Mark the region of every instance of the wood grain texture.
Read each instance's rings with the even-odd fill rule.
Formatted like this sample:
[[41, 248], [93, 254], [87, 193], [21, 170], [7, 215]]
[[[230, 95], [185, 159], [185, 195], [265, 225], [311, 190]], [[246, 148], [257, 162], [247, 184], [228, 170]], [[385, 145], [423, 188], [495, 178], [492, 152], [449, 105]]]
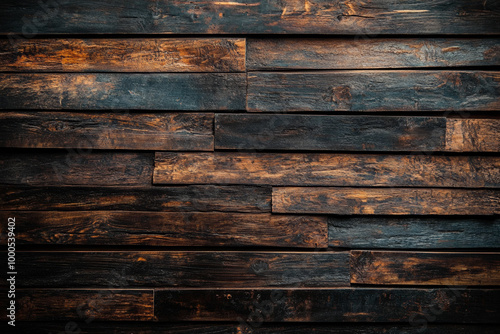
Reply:
[[351, 215], [355, 214], [368, 215], [494, 215], [500, 213], [500, 192], [495, 190], [434, 189], [388, 188], [381, 189], [373, 188], [295, 187], [277, 187], [273, 189], [272, 204], [272, 211], [278, 213], [306, 213]]
[[153, 153], [124, 153], [72, 150], [45, 153], [39, 151], [3, 152], [0, 162], [0, 184], [25, 185], [118, 185], [129, 186], [150, 185], [153, 172]]
[[497, 23], [500, 18], [497, 2], [485, 2], [481, 0], [410, 1], [380, 0], [361, 1], [357, 0], [341, 3], [322, 0], [311, 2], [264, 0], [258, 2], [246, 0], [209, 2], [198, 0], [188, 2], [179, 0], [157, 2], [150, 0], [137, 0], [131, 3], [115, 0], [101, 1], [93, 0], [81, 1], [77, 4], [60, 0], [41, 5], [28, 0], [5, 0], [0, 8], [1, 33], [23, 33], [27, 38], [35, 34], [78, 34], [93, 33], [158, 34], [162, 33], [189, 34], [261, 34], [265, 33], [290, 34], [359, 34], [364, 35], [391, 34], [489, 34], [500, 33]]
[[29, 148], [61, 148], [85, 150], [100, 149], [162, 150], [202, 150], [209, 151], [213, 150], [213, 121], [214, 115], [210, 113], [164, 113], [154, 114], [132, 113], [88, 113], [60, 112], [0, 112], [0, 147]]
[[81, 110], [121, 110], [126, 109], [149, 110], [184, 110], [188, 111], [223, 110], [245, 110], [245, 103], [246, 78], [244, 74], [232, 73], [174, 73], [170, 74], [160, 73], [149, 74], [109, 73], [76, 74], [72, 73], [59, 73], [55, 74], [39, 73], [33, 74], [0, 74], [0, 109], [29, 109], [62, 110], [72, 109]]
[[183, 212], [190, 211], [203, 211], [254, 212], [271, 212], [271, 189], [266, 187], [226, 186], [192, 186], [183, 187], [79, 187], [75, 186], [59, 187], [41, 187], [9, 186], [4, 188], [0, 195], [1, 210], [33, 210], [38, 211], [105, 210], [158, 211]]
[[350, 217], [328, 217], [329, 231], [329, 246], [334, 247], [340, 247], [354, 249], [431, 249], [475, 249], [498, 248], [500, 237], [500, 218], [462, 218], [444, 217], [420, 218]]
[[446, 149], [450, 151], [467, 152], [500, 152], [500, 119], [447, 119], [447, 123], [446, 127], [447, 131], [446, 136]]
[[215, 119], [215, 149], [247, 149], [270, 150], [308, 150], [367, 151], [440, 151], [444, 150], [446, 119], [442, 117], [410, 117], [368, 116], [300, 115], [216, 114]]
[[247, 153], [228, 152], [204, 153], [186, 153], [156, 152], [153, 182], [159, 184], [232, 184], [298, 186], [385, 186], [402, 187], [406, 186], [417, 187], [457, 187], [490, 188], [500, 187], [500, 157], [411, 155], [325, 154]]
[[0, 71], [14, 71], [90, 72], [94, 71], [101, 72], [245, 72], [245, 40], [232, 38], [159, 38], [137, 39], [111, 39], [18, 39], [13, 46], [9, 40], [0, 40]]
[[[498, 323], [498, 298], [500, 298], [500, 290], [458, 289], [453, 288], [443, 289], [409, 289], [338, 288], [334, 289], [301, 289], [285, 290], [277, 289], [213, 290], [209, 289], [183, 290], [155, 290], [155, 316], [162, 321], [237, 321], [241, 319], [252, 321], [281, 322], [411, 322], [418, 326], [432, 315], [433, 323]], [[431, 308], [438, 312], [438, 316], [431, 312]]]
[[[43, 245], [126, 245], [159, 246], [224, 246], [228, 247], [247, 246], [292, 247], [309, 248], [328, 248], [327, 217], [321, 216], [275, 215], [267, 214], [246, 214], [211, 212], [180, 213], [172, 212], [142, 212], [90, 211], [68, 212], [49, 211], [45, 212], [35, 211], [0, 211], [0, 222], [7, 222], [9, 217], [16, 217], [16, 240], [18, 244]], [[0, 224], [0, 244], [7, 244], [6, 224]]]
[[276, 73], [268, 72], [248, 73], [248, 85], [247, 110], [255, 112], [285, 111], [290, 112], [319, 111], [323, 112], [332, 111], [445, 111], [449, 110], [466, 111], [492, 111], [500, 109], [500, 72], [470, 71], [395, 71], [391, 70], [375, 71], [363, 71]]
[[484, 286], [500, 285], [500, 253], [447, 253], [425, 252], [398, 252], [376, 251], [351, 251], [351, 284], [393, 285], [447, 285]]
[[128, 287], [220, 287], [236, 288], [259, 287], [318, 287], [349, 286], [349, 252], [281, 252], [189, 251], [181, 252], [177, 251], [81, 252], [17, 252], [17, 270], [23, 273], [23, 279], [18, 281], [18, 287], [89, 287], [102, 286], [119, 287], [124, 285]]
[[247, 40], [248, 47], [247, 68], [251, 70], [334, 69], [376, 69], [399, 68], [441, 67], [484, 66], [495, 66], [500, 65], [500, 48], [496, 39], [435, 38], [408, 38], [404, 39], [388, 38], [363, 38], [358, 36], [350, 39], [330, 38], [304, 38], [264, 39], [251, 38]]

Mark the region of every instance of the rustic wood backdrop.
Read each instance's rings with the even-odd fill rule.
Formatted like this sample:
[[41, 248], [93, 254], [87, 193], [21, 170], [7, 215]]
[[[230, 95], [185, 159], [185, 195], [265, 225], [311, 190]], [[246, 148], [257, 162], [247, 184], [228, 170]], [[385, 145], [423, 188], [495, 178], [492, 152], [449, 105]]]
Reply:
[[[16, 285], [17, 329], [20, 333], [384, 333], [498, 333], [500, 316], [500, 1], [470, 0], [348, 0], [242, 0], [222, 1], [134, 0], [3, 0], [0, 4], [0, 167], [1, 243], [6, 250], [8, 217], [16, 217], [17, 277]], [[2, 292], [2, 326], [6, 325], [6, 293]]]

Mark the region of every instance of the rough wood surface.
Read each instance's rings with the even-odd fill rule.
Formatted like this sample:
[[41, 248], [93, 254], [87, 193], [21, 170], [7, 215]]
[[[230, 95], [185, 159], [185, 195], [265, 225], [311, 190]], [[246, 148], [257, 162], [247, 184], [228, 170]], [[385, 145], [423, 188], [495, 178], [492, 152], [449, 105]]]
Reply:
[[244, 73], [156, 73], [152, 74], [108, 73], [77, 74], [73, 73], [39, 73], [33, 74], [0, 74], [0, 109], [29, 109], [62, 110], [68, 109], [87, 110], [121, 110], [126, 109], [149, 110], [190, 110], [194, 111], [217, 110], [245, 110], [245, 102], [246, 78]]
[[354, 214], [371, 215], [491, 215], [500, 214], [500, 191], [492, 190], [437, 189], [385, 188], [381, 189], [375, 188], [309, 187], [277, 187], [273, 189], [272, 204], [272, 211], [278, 213], [305, 213], [350, 215]]
[[363, 151], [443, 151], [445, 142], [446, 122], [445, 117], [426, 117], [354, 116], [320, 115], [275, 115], [245, 114], [215, 114], [215, 149], [304, 150], [314, 150]]
[[[18, 244], [43, 245], [51, 244], [70, 245], [99, 245], [190, 246], [262, 246], [279, 247], [326, 248], [328, 244], [327, 220], [325, 216], [311, 216], [225, 213], [213, 212], [180, 213], [170, 212], [136, 212], [94, 211], [66, 212], [50, 211], [46, 212], [34, 211], [0, 211], [0, 221], [7, 222], [9, 217], [16, 217], [16, 240]], [[6, 224], [0, 224], [0, 244], [6, 244]]]
[[446, 149], [450, 151], [465, 152], [500, 152], [500, 119], [447, 119], [446, 132]]
[[38, 71], [67, 72], [145, 72], [245, 72], [245, 40], [232, 38], [153, 38], [149, 39], [17, 39], [12, 46], [9, 40], [0, 40], [0, 71], [25, 71], [29, 72]]
[[157, 152], [155, 156], [155, 164], [153, 180], [154, 184], [231, 184], [301, 186], [385, 186], [402, 187], [406, 186], [427, 187], [457, 187], [490, 188], [500, 187], [500, 157], [488, 156], [445, 156], [423, 155], [377, 155], [355, 154], [302, 154], [217, 152], [213, 153], [185, 153]]
[[332, 111], [445, 111], [449, 110], [462, 111], [492, 111], [500, 109], [500, 72], [488, 71], [391, 71], [343, 71], [286, 73], [256, 72], [248, 74], [248, 84], [247, 107], [248, 111], [283, 111], [292, 112], [319, 111], [323, 112]]
[[500, 253], [447, 253], [425, 252], [398, 252], [376, 251], [351, 251], [351, 283], [356, 284], [391, 285], [444, 285], [453, 286], [457, 285], [474, 286], [487, 286], [500, 285]]
[[85, 113], [63, 112], [0, 112], [0, 146], [5, 147], [28, 148], [67, 148], [84, 150], [100, 149], [163, 150], [198, 150], [209, 151], [213, 150], [213, 123], [214, 113], [163, 113], [153, 114], [131, 113]]
[[247, 40], [247, 66], [248, 70], [335, 69], [373, 69], [396, 68], [440, 67], [485, 66], [500, 66], [500, 48], [496, 39], [434, 38], [408, 38], [404, 39], [388, 38], [355, 38], [303, 38], [263, 39], [251, 38]]

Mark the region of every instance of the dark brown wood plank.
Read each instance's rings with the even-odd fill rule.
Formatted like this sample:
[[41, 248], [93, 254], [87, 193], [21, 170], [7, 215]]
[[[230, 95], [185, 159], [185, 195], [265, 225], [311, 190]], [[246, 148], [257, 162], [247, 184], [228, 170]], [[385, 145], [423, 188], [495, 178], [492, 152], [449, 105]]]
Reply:
[[0, 162], [0, 183], [16, 185], [120, 185], [127, 186], [150, 185], [152, 181], [153, 167], [153, 153], [124, 153], [72, 150], [46, 153], [41, 151], [3, 152]]
[[497, 23], [500, 18], [497, 3], [483, 0], [446, 0], [442, 1], [420, 0], [399, 1], [389, 0], [354, 0], [347, 3], [324, 0], [301, 2], [290, 0], [272, 0], [252, 1], [246, 0], [228, 1], [176, 1], [158, 2], [147, 0], [137, 0], [132, 3], [115, 0], [102, 1], [92, 0], [75, 2], [56, 1], [41, 5], [29, 0], [5, 0], [0, 8], [1, 34], [14, 33], [29, 38], [37, 34], [82, 34], [89, 33], [102, 34], [111, 33], [140, 34], [159, 33], [190, 34], [250, 34], [254, 33], [301, 34], [351, 34], [373, 36], [379, 34], [489, 34], [500, 33]]
[[49, 74], [45, 73], [28, 74], [0, 74], [0, 109], [29, 109], [62, 110], [70, 109], [85, 110], [133, 109], [144, 110], [202, 110], [245, 110], [245, 103], [246, 77], [244, 73], [169, 73], [142, 74], [136, 73], [98, 73], [86, 74], [64, 73]]
[[491, 188], [500, 187], [500, 157], [411, 155], [324, 154], [240, 153], [189, 153], [157, 152], [155, 156], [155, 164], [153, 182], [157, 184], [233, 184], [299, 186], [353, 186], [434, 187], [454, 187]]
[[338, 288], [334, 289], [295, 289], [291, 290], [269, 289], [213, 290], [209, 289], [169, 290], [155, 290], [155, 316], [162, 321], [236, 321], [240, 319], [254, 321], [263, 320], [268, 322], [410, 322], [417, 326], [427, 322], [440, 323], [498, 323], [498, 300], [500, 296], [500, 290], [494, 289], [483, 290], [458, 288], [424, 289], [409, 289]]
[[293, 112], [316, 111], [364, 111], [444, 111], [448, 110], [465, 111], [492, 111], [500, 109], [500, 72], [470, 71], [367, 71], [361, 71], [280, 73], [264, 72], [248, 73], [248, 86], [247, 107], [248, 111], [282, 111]]
[[447, 131], [446, 136], [446, 149], [450, 151], [465, 152], [500, 152], [500, 119], [447, 119], [447, 123], [446, 127]]
[[74, 186], [58, 187], [38, 187], [12, 186], [4, 187], [0, 195], [1, 210], [33, 210], [37, 211], [100, 210], [164, 211], [178, 212], [193, 211], [203, 211], [254, 212], [271, 212], [271, 189], [267, 187], [223, 186], [192, 186], [183, 187], [78, 187]]
[[9, 40], [0, 40], [0, 71], [18, 71], [25, 72], [40, 71], [63, 72], [217, 72], [245, 72], [245, 39], [225, 38], [173, 38], [121, 39], [23, 39], [15, 40], [13, 46]]
[[369, 215], [492, 215], [500, 213], [500, 191], [492, 190], [439, 189], [386, 188], [380, 189], [374, 188], [294, 187], [275, 187], [273, 191], [272, 203], [273, 207], [272, 211], [278, 213], [305, 213], [350, 215], [354, 214]]
[[[41, 245], [57, 244], [64, 245], [109, 245], [194, 246], [260, 246], [281, 247], [322, 248], [328, 247], [327, 217], [321, 216], [275, 215], [267, 214], [246, 214], [211, 212], [186, 213], [182, 212], [149, 212], [81, 211], [77, 212], [39, 211], [0, 211], [0, 222], [7, 222], [9, 217], [16, 217], [16, 242], [20, 244]], [[7, 244], [6, 224], [0, 224], [0, 244]]]
[[464, 218], [442, 217], [420, 218], [354, 217], [328, 217], [329, 229], [329, 246], [355, 249], [375, 249], [379, 248], [388, 249], [474, 249], [498, 248], [500, 237], [500, 218]]
[[210, 251], [147, 251], [81, 252], [53, 251], [51, 252], [17, 252], [16, 261], [16, 270], [24, 275], [17, 283], [19, 288], [32, 287], [118, 287], [124, 284], [128, 287], [221, 287], [235, 288], [258, 287], [318, 287], [349, 286], [349, 252], [266, 252]]
[[309, 150], [368, 151], [442, 151], [445, 145], [446, 119], [442, 117], [424, 117], [354, 116], [312, 115], [282, 115], [238, 114], [215, 114], [215, 149], [222, 149], [295, 150]]
[[500, 285], [500, 253], [448, 253], [426, 252], [399, 252], [377, 251], [351, 251], [351, 284], [393, 285], [446, 285], [485, 286]]
[[440, 67], [483, 66], [500, 66], [500, 49], [497, 39], [435, 38], [408, 38], [404, 39], [388, 38], [363, 38], [355, 37], [350, 39], [328, 38], [312, 38], [262, 39], [252, 38], [248, 40], [247, 68], [251, 70], [332, 69], [373, 69], [396, 68]]
[[44, 112], [1, 112], [0, 117], [0, 147], [29, 148], [53, 148], [98, 149], [166, 150], [200, 150], [209, 151], [213, 150], [213, 121], [214, 115], [210, 113], [165, 113], [153, 114], [131, 113], [102, 113]]

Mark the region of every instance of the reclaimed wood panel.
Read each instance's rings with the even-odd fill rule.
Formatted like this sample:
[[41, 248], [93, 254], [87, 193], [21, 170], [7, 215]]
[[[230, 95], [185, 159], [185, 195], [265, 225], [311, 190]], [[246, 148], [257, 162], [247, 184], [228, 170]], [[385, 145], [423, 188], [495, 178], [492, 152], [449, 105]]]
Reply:
[[446, 132], [446, 149], [450, 151], [467, 152], [500, 152], [500, 119], [447, 119]]
[[396, 71], [392, 70], [370, 71], [303, 72], [289, 73], [255, 72], [248, 74], [247, 110], [255, 112], [266, 112], [282, 111], [293, 112], [316, 111], [326, 112], [331, 111], [350, 111], [354, 112], [379, 111], [445, 111], [449, 110], [464, 111], [494, 111], [500, 109], [500, 72], [488, 71], [436, 71], [418, 70]]
[[215, 149], [225, 149], [290, 150], [307, 150], [372, 151], [442, 151], [445, 145], [446, 119], [442, 117], [430, 117], [358, 116], [318, 115], [295, 115], [227, 114], [215, 114]]
[[[227, 213], [217, 212], [146, 212], [86, 211], [72, 212], [50, 211], [0, 211], [0, 221], [7, 222], [9, 217], [16, 217], [16, 240], [18, 244], [43, 245], [57, 244], [62, 245], [110, 245], [177, 246], [191, 247], [202, 246], [268, 246], [273, 247], [328, 248], [328, 240], [327, 221], [325, 216], [311, 216]], [[6, 244], [6, 226], [0, 223], [0, 243]]]
[[245, 39], [227, 38], [161, 38], [139, 39], [71, 39], [20, 39], [15, 41], [13, 46], [9, 40], [0, 40], [0, 71], [17, 71], [26, 72], [40, 71], [63, 72], [230, 72], [245, 72]]
[[361, 251], [353, 250], [351, 254], [351, 284], [393, 285], [446, 285], [451, 286], [455, 285], [476, 286], [486, 285], [487, 286], [500, 285], [500, 253], [448, 253], [426, 252], [398, 252], [376, 251]]
[[184, 187], [80, 187], [76, 186], [56, 187], [44, 187], [6, 186], [0, 194], [1, 210], [33, 210], [37, 211], [100, 210], [162, 211], [180, 212], [191, 211], [218, 211], [241, 212], [271, 212], [271, 189], [267, 187], [223, 186], [199, 186], [193, 185]]
[[0, 109], [29, 109], [62, 110], [72, 109], [81, 110], [121, 110], [126, 109], [149, 110], [179, 110], [194, 111], [217, 110], [245, 110], [245, 102], [246, 78], [244, 73], [156, 73], [152, 74], [108, 73], [77, 74], [73, 73], [37, 73], [17, 74], [0, 74]]
[[354, 217], [328, 217], [329, 233], [329, 246], [334, 247], [340, 247], [354, 249], [451, 249], [467, 249], [498, 248], [500, 237], [500, 218], [462, 218], [442, 217], [420, 218]]
[[209, 151], [213, 150], [213, 123], [214, 113], [164, 113], [154, 114], [132, 113], [85, 113], [63, 112], [12, 112], [0, 112], [0, 147], [29, 148], [71, 148], [83, 150], [102, 149], [159, 150], [196, 150]]
[[444, 38], [363, 38], [355, 37], [353, 38], [297, 38], [265, 39], [251, 38], [247, 40], [247, 69], [251, 70], [336, 69], [377, 69], [400, 68], [441, 67], [483, 66], [500, 66], [500, 49], [497, 39]]
[[[313, 2], [299, 2], [292, 0], [273, 0], [251, 1], [247, 0], [207, 2], [199, 0], [191, 1], [168, 1], [136, 0], [130, 3], [117, 0], [100, 1], [89, 0], [75, 4], [59, 1], [39, 4], [28, 0], [5, 0], [0, 8], [1, 34], [14, 33], [28, 38], [38, 34], [189, 34], [354, 34], [373, 36], [379, 34], [491, 34], [500, 33], [497, 23], [500, 18], [497, 3], [480, 0], [446, 0], [437, 2], [429, 0], [394, 1], [388, 0], [351, 1], [347, 3], [332, 2], [328, 0], [320, 0]], [[14, 34], [11, 38], [21, 38]]]
[[353, 186], [434, 187], [454, 187], [491, 188], [500, 187], [500, 157], [486, 156], [387, 155], [345, 154], [310, 154], [217, 152], [213, 153], [190, 153], [156, 152], [153, 184], [233, 184], [296, 186]]
[[495, 190], [436, 189], [388, 188], [379, 189], [375, 188], [309, 187], [277, 187], [273, 189], [272, 204], [272, 211], [278, 213], [306, 213], [351, 215], [355, 214], [370, 215], [494, 215], [500, 213], [500, 192]]
[[[161, 321], [237, 321], [241, 319], [264, 320], [268, 322], [408, 322], [419, 325], [426, 321], [426, 317], [433, 319], [433, 323], [498, 323], [498, 300], [500, 296], [500, 290], [488, 289], [450, 288], [444, 289], [383, 289], [365, 288], [305, 289], [267, 289], [215, 290], [209, 289], [155, 290], [155, 316]], [[431, 309], [439, 311], [437, 315], [432, 314]]]

